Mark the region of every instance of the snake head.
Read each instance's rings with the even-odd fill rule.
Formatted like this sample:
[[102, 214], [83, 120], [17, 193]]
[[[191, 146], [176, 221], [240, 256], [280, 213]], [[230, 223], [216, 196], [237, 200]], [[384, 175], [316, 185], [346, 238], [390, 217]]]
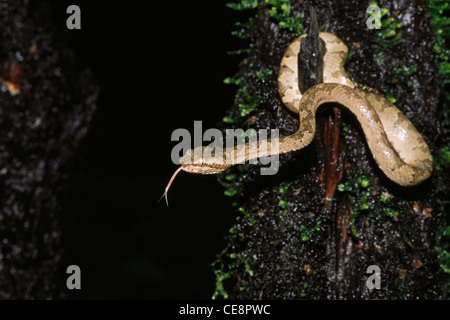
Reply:
[[180, 163], [184, 171], [191, 173], [204, 174], [217, 174], [227, 169], [232, 165], [227, 165], [224, 158], [222, 154], [215, 155], [215, 149], [208, 147], [201, 146], [194, 149], [189, 149], [184, 156], [180, 157]]

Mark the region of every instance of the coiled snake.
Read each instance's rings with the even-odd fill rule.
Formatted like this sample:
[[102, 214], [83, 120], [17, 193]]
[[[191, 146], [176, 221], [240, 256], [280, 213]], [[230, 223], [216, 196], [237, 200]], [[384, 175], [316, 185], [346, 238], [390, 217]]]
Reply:
[[[321, 104], [331, 102], [338, 103], [352, 112], [360, 123], [368, 145], [377, 164], [387, 177], [401, 186], [413, 186], [419, 184], [428, 178], [432, 172], [432, 156], [426, 143], [410, 121], [393, 105], [378, 93], [362, 91], [350, 80], [345, 71], [344, 67], [347, 57], [348, 49], [341, 39], [330, 33], [322, 32], [318, 35], [324, 41], [326, 48], [323, 64], [323, 83], [314, 86], [301, 95], [298, 86], [297, 56], [300, 49], [301, 39], [305, 34], [295, 39], [288, 47], [282, 59], [278, 79], [278, 90], [284, 104], [292, 111], [299, 114], [300, 126], [298, 131], [290, 136], [278, 138], [279, 149], [272, 151], [280, 154], [298, 150], [304, 148], [313, 140], [316, 124], [315, 115], [316, 111]], [[207, 174], [214, 174], [225, 170], [231, 166], [254, 159], [272, 155], [269, 140], [247, 143], [240, 152], [237, 147], [225, 149], [222, 155], [211, 155], [211, 151], [204, 147], [190, 149], [180, 160], [181, 167], [175, 172], [166, 189], [165, 196], [176, 174], [182, 170], [192, 173]]]

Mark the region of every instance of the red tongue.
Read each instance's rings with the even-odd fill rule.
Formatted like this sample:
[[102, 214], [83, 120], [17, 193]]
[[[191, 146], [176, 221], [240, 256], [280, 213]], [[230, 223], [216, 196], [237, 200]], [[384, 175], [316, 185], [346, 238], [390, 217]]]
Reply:
[[167, 195], [170, 187], [174, 180], [176, 176], [183, 168], [181, 165], [174, 173], [169, 181], [169, 182], [166, 187], [164, 193], [158, 202], [164, 197], [165, 197], [167, 206], [169, 206], [168, 203], [168, 199]]

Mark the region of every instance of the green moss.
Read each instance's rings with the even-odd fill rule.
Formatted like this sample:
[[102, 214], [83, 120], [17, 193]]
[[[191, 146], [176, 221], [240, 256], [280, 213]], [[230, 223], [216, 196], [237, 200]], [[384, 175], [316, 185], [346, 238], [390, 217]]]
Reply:
[[227, 54], [230, 55], [234, 55], [249, 54], [253, 46], [251, 44], [249, 48], [245, 48], [241, 49], [227, 51]]
[[302, 288], [299, 294], [300, 299], [301, 298], [304, 298], [306, 295], [306, 290], [308, 286], [308, 284], [306, 283], [304, 283]]
[[280, 199], [278, 204], [280, 208], [279, 215], [280, 220], [283, 224], [286, 220], [288, 213], [289, 204], [287, 200], [287, 195], [290, 185], [289, 183], [283, 182], [282, 182], [279, 188], [280, 195]]
[[237, 119], [234, 118], [230, 116], [226, 116], [222, 119], [224, 123], [232, 124], [237, 122]]
[[410, 239], [410, 234], [409, 236], [407, 232], [404, 228], [400, 228], [401, 233], [403, 240], [406, 244], [412, 248], [414, 248], [414, 246]]
[[228, 294], [225, 290], [223, 285], [223, 281], [231, 277], [232, 274], [228, 273], [229, 274], [217, 274], [216, 272], [216, 288], [214, 293], [213, 294], [212, 299], [214, 300], [219, 296], [223, 296], [225, 300], [226, 299], [228, 298]]
[[[232, 84], [238, 86], [238, 89], [234, 100], [234, 104], [238, 106], [239, 112], [241, 117], [245, 117], [255, 110], [261, 103], [261, 98], [258, 93], [255, 95], [250, 94], [247, 87], [247, 73], [245, 72], [238, 77], [233, 78], [229, 77], [225, 78], [224, 81], [225, 84]], [[229, 123], [234, 123], [238, 120], [232, 117], [230, 112], [223, 120], [224, 122]]]
[[366, 188], [368, 187], [370, 183], [370, 179], [365, 176], [366, 175], [363, 175], [359, 176], [357, 181], [359, 186], [363, 187], [361, 188]]
[[337, 190], [341, 192], [349, 194], [354, 200], [354, 207], [349, 222], [352, 233], [355, 237], [359, 237], [356, 227], [356, 221], [361, 211], [367, 210], [371, 209], [368, 202], [369, 196], [369, 192], [367, 189], [370, 184], [370, 180], [364, 173], [358, 173], [354, 175], [350, 175], [345, 182], [338, 185]]
[[220, 257], [219, 256], [216, 262], [219, 266], [214, 272], [216, 278], [215, 285], [215, 290], [212, 296], [213, 300], [221, 296], [225, 299], [229, 298], [228, 297], [228, 294], [225, 289], [224, 286], [224, 281], [232, 277], [237, 271], [236, 267], [236, 263], [230, 263], [227, 267]]
[[413, 246], [410, 238], [418, 236], [413, 231], [409, 236], [404, 230], [410, 230], [411, 224], [414, 224], [414, 216], [408, 210], [409, 205], [404, 201], [397, 199], [386, 193], [381, 193], [380, 197], [375, 197], [375, 193], [370, 190], [370, 180], [365, 174], [361, 173], [352, 174], [348, 176], [345, 182], [338, 185], [338, 191], [346, 194], [351, 197], [353, 205], [353, 210], [350, 216], [349, 223], [350, 229], [354, 237], [361, 237], [357, 225], [362, 225], [357, 223], [360, 216], [363, 215], [369, 224], [383, 224], [383, 228], [386, 228], [386, 224], [390, 224], [390, 233], [388, 239], [395, 239], [395, 233], [401, 234], [404, 242], [409, 246]]
[[[237, 86], [237, 90], [235, 96], [233, 104], [235, 108], [229, 109], [223, 119], [223, 123], [239, 125], [244, 123], [244, 118], [250, 115], [254, 112], [261, 103], [262, 99], [259, 91], [253, 92], [249, 91], [248, 81], [255, 80], [265, 83], [268, 79], [274, 75], [274, 71], [268, 68], [264, 68], [255, 73], [249, 74], [244, 67], [240, 73], [233, 77], [228, 77], [224, 79], [224, 83]], [[272, 17], [280, 22], [280, 28], [286, 28], [295, 33], [303, 33], [300, 13], [295, 16], [291, 16], [291, 10], [290, 1], [282, 0], [284, 1], [266, 1], [266, 7]], [[225, 188], [224, 194], [230, 197], [243, 196], [242, 177], [231, 177], [224, 174], [218, 174], [218, 180]], [[243, 39], [251, 39], [251, 29], [254, 22], [254, 18], [250, 18], [245, 22], [238, 22], [234, 25], [238, 28], [232, 32], [233, 35]], [[241, 0], [227, 3], [227, 7], [240, 11], [254, 9], [258, 8], [258, 1], [248, 0]], [[230, 53], [234, 54], [249, 53], [252, 47], [250, 43], [250, 48], [236, 50]], [[239, 172], [243, 172], [249, 168], [244, 165], [238, 168]], [[247, 58], [246, 65], [250, 64]]]
[[383, 208], [384, 213], [388, 216], [392, 218], [398, 217], [399, 214], [398, 211], [394, 210], [390, 208]]
[[427, 11], [431, 16], [431, 20], [436, 42], [433, 48], [437, 55], [436, 60], [436, 64], [438, 67], [440, 75], [444, 84], [450, 83], [450, 60], [449, 62], [450, 51], [446, 42], [450, 35], [450, 20], [449, 16], [450, 6], [448, 0], [427, 0]]
[[306, 227], [308, 226], [302, 225], [300, 228], [301, 234], [300, 238], [302, 242], [305, 242], [309, 240], [311, 236], [314, 231], [320, 231], [321, 229], [321, 227], [322, 221], [318, 220], [316, 223], [316, 225], [310, 228]]
[[225, 188], [224, 195], [229, 197], [233, 197], [240, 194], [241, 190], [238, 186], [237, 181], [239, 180], [237, 175], [233, 174], [221, 173], [219, 177], [219, 181]]
[[390, 86], [385, 84], [387, 83], [383, 83], [382, 87], [385, 93], [385, 96], [386, 98], [390, 103], [395, 104], [397, 101], [397, 99], [393, 94], [390, 88], [388, 87]]
[[[248, 74], [244, 69], [240, 74], [234, 77], [229, 77], [223, 80], [225, 84], [232, 84], [238, 86], [233, 105], [238, 106], [240, 117], [244, 117], [253, 112], [260, 103], [261, 99], [258, 92], [254, 93], [249, 93], [247, 86], [247, 80]], [[242, 39], [250, 39], [252, 35], [250, 31], [254, 21], [254, 18], [250, 17], [246, 22], [236, 22], [235, 25], [238, 29], [231, 31], [232, 35], [236, 36]], [[240, 11], [258, 8], [258, 0], [241, 0], [236, 2], [230, 2], [226, 4], [229, 8]], [[234, 115], [232, 110], [229, 110], [223, 120], [224, 123], [233, 124], [239, 123], [239, 119]], [[234, 50], [227, 53], [231, 54], [237, 54], [250, 53], [252, 46], [250, 43], [250, 48]]]
[[449, 169], [450, 164], [449, 163], [450, 160], [449, 157], [450, 146], [447, 145], [440, 148], [435, 154], [433, 158], [434, 162], [434, 168], [436, 173], [437, 179], [437, 187], [440, 192], [445, 193], [449, 191], [448, 186], [448, 181], [445, 180], [445, 176], [443, 174], [444, 171]]
[[228, 188], [230, 189], [226, 189], [224, 192], [224, 195], [230, 197], [232, 197], [236, 195], [237, 194], [237, 190], [232, 188]]
[[253, 22], [253, 18], [251, 18], [246, 22], [236, 22], [234, 25], [239, 28], [238, 29], [231, 32], [232, 35], [242, 39], [249, 39], [250, 37], [250, 35], [249, 30]]
[[264, 84], [268, 78], [273, 75], [273, 71], [270, 69], [268, 68], [266, 68], [261, 71], [258, 71], [256, 74], [257, 78], [263, 82]]
[[237, 230], [233, 227], [232, 226], [229, 230], [229, 234], [231, 239], [237, 239]]
[[283, 208], [279, 211], [278, 216], [281, 223], [280, 229], [284, 230], [286, 229], [284, 225], [285, 221], [286, 223], [287, 217], [287, 212], [286, 208]]
[[258, 0], [240, 0], [240, 1], [236, 3], [232, 2], [226, 4], [226, 6], [234, 10], [242, 11], [244, 10], [253, 9], [257, 8], [258, 4]]
[[288, 207], [288, 203], [284, 200], [280, 200], [279, 202], [279, 206], [283, 209], [286, 209]]
[[246, 74], [241, 75], [241, 76], [236, 78], [228, 77], [224, 79], [224, 83], [227, 84], [233, 84], [239, 87], [241, 87], [245, 85], [245, 80]]
[[250, 265], [250, 264], [247, 259], [243, 259], [244, 265], [245, 267], [245, 271], [251, 276], [253, 276], [253, 271]]
[[395, 69], [395, 71], [399, 76], [404, 77], [409, 77], [413, 75], [417, 70], [417, 64], [415, 64], [409, 67], [403, 66], [397, 66]]
[[441, 159], [441, 164], [446, 167], [450, 166], [450, 146], [445, 146], [439, 149], [439, 155]]
[[[243, 187], [242, 180], [245, 179], [245, 174], [248, 170], [249, 164], [243, 164], [233, 168], [238, 172], [231, 174], [226, 171], [218, 174], [217, 173], [217, 178], [219, 182], [225, 189], [224, 194], [229, 197], [243, 197]], [[233, 206], [237, 206], [237, 202], [235, 201]]]
[[292, 17], [291, 10], [291, 0], [265, 0], [265, 2], [268, 6], [268, 12], [271, 17], [278, 21], [279, 27], [283, 29], [287, 29], [292, 32], [297, 36], [301, 35], [304, 29], [301, 22], [302, 17], [300, 13], [299, 13]]
[[[224, 254], [231, 247], [227, 247], [225, 251], [221, 255], [217, 256], [217, 259], [214, 263], [215, 270], [214, 271], [216, 278], [216, 285], [215, 290], [212, 296], [212, 300], [222, 296], [226, 300], [229, 295], [225, 289], [224, 282], [229, 279], [238, 272], [239, 268], [243, 268], [249, 276], [253, 276], [254, 272], [251, 266], [257, 259], [256, 255], [248, 256], [245, 253], [237, 254], [233, 252], [229, 254]], [[227, 261], [223, 261], [222, 255], [225, 259], [226, 257]]]
[[[437, 188], [442, 194], [442, 198], [438, 199], [436, 207], [434, 209], [440, 218], [441, 224], [436, 236], [436, 244], [435, 249], [438, 254], [441, 268], [445, 273], [450, 274], [450, 227], [447, 223], [447, 212], [450, 201], [448, 201], [449, 195], [448, 181], [444, 180], [448, 172], [450, 164], [450, 94], [446, 93], [442, 106], [443, 119], [442, 124], [442, 130], [444, 134], [444, 138], [441, 145], [434, 154], [434, 161], [435, 175], [437, 178]], [[433, 47], [436, 54], [435, 62], [438, 69], [443, 86], [450, 84], [450, 63], [449, 58], [450, 54], [450, 50], [447, 42], [450, 36], [450, 20], [449, 16], [450, 10], [450, 5], [448, 0], [427, 0], [426, 5], [427, 11], [431, 18], [431, 22], [434, 34], [435, 43]], [[449, 276], [444, 288], [444, 298], [450, 296], [450, 278]]]
[[352, 58], [354, 56], [355, 52], [354, 50], [350, 50], [348, 53], [347, 58], [347, 62], [349, 62]]
[[285, 182], [284, 181], [281, 185], [279, 190], [281, 195], [285, 195], [288, 191], [290, 186], [290, 183]]
[[252, 99], [248, 101], [250, 102], [248, 103], [241, 103], [237, 106], [239, 106], [240, 115], [243, 117], [247, 116], [248, 115], [253, 112], [260, 103], [261, 102], [261, 98], [259, 97], [250, 97], [250, 96], [248, 97]]
[[397, 76], [393, 78], [393, 81], [392, 81], [394, 85], [398, 83], [404, 83], [408, 86], [408, 90], [413, 88], [413, 83], [411, 80], [411, 76], [415, 74], [417, 70], [417, 64], [414, 64], [410, 66], [406, 66], [403, 62], [398, 62], [398, 63], [394, 65], [394, 71], [396, 75]]
[[[250, 30], [253, 23], [254, 18], [250, 18], [244, 22], [236, 22], [235, 25], [239, 29], [231, 31], [232, 35], [236, 36], [242, 39], [249, 39], [251, 36]], [[241, 0], [237, 2], [230, 2], [225, 5], [232, 9], [240, 11], [248, 10], [257, 8], [258, 4], [258, 0]], [[249, 48], [233, 50], [226, 53], [233, 55], [248, 54], [253, 46], [251, 43]]]
[[[399, 93], [398, 83], [408, 83], [409, 79], [405, 79], [408, 73], [414, 73], [417, 67], [418, 66], [404, 67], [404, 62], [398, 61], [392, 61], [391, 56], [386, 53], [402, 42], [401, 34], [398, 29], [401, 29], [401, 24], [392, 16], [387, 8], [380, 8], [380, 18], [381, 24], [380, 29], [377, 29], [372, 41], [374, 49], [374, 60], [380, 67], [389, 70], [394, 70], [397, 75], [386, 79], [380, 84], [388, 101], [394, 104], [398, 101], [400, 92]], [[373, 5], [378, 6], [377, 2], [375, 1], [370, 4]], [[410, 86], [412, 86], [412, 82], [410, 82]]]
[[380, 200], [381, 202], [386, 204], [386, 202], [387, 204], [389, 200], [389, 196], [385, 193], [382, 193], [380, 196]]
[[369, 193], [369, 192], [365, 191], [367, 192], [362, 192], [359, 201], [359, 206], [360, 210], [368, 210], [370, 208], [368, 203]]
[[[377, 31], [376, 35], [373, 40], [375, 47], [376, 55], [383, 54], [385, 48], [393, 47], [401, 43], [401, 34], [396, 31], [401, 28], [401, 24], [393, 17], [391, 17], [387, 8], [380, 8], [380, 15], [381, 27]], [[378, 6], [377, 2], [372, 2], [371, 5]], [[372, 16], [376, 12], [372, 12]]]
[[[232, 84], [239, 86], [233, 103], [238, 107], [239, 115], [245, 117], [251, 114], [261, 103], [261, 98], [259, 92], [252, 93], [248, 92], [247, 81], [248, 74], [244, 70], [241, 75], [235, 78], [227, 78], [223, 81], [227, 84]], [[298, 35], [304, 32], [301, 23], [301, 16], [299, 13], [294, 17], [291, 16], [291, 6], [289, 0], [266, 0], [267, 8], [270, 15], [278, 21], [281, 28], [286, 28]], [[250, 31], [252, 25], [255, 19], [251, 18], [246, 22], [239, 22], [235, 23], [237, 30], [232, 31], [233, 35], [243, 39], [247, 39], [251, 38]], [[242, 1], [226, 3], [228, 7], [237, 10], [242, 10], [255, 9], [258, 5], [258, 1], [248, 0], [240, 0]], [[255, 76], [264, 83], [274, 72], [270, 69], [266, 68], [255, 73]], [[231, 110], [222, 120], [226, 123], [235, 124], [239, 122], [233, 115]], [[241, 49], [230, 52], [232, 54], [249, 53], [251, 49]]]
[[339, 192], [344, 192], [346, 191], [354, 193], [359, 191], [358, 190], [361, 188], [366, 188], [370, 185], [370, 180], [365, 174], [361, 172], [355, 175], [354, 175], [350, 178], [344, 183], [339, 184], [337, 188]]
[[350, 218], [350, 228], [352, 232], [352, 233], [357, 239], [360, 236], [358, 232], [357, 231], [355, 223], [356, 220], [359, 215], [360, 211], [358, 210], [354, 210], [351, 215]]
[[255, 222], [255, 217], [243, 208], [241, 207], [237, 210], [240, 212], [249, 220], [249, 225], [252, 226]]
[[436, 246], [435, 249], [437, 252], [440, 258], [440, 265], [443, 271], [448, 274], [450, 275], [450, 256], [449, 247], [448, 245], [444, 247]]

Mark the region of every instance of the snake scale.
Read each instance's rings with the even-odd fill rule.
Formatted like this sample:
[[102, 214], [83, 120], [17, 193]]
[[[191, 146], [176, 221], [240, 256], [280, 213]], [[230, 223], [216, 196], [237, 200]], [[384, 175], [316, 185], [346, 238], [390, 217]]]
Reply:
[[214, 174], [225, 170], [233, 165], [245, 162], [260, 157], [270, 156], [276, 152], [280, 154], [299, 150], [307, 146], [314, 138], [316, 126], [315, 114], [320, 105], [331, 102], [337, 103], [346, 108], [355, 115], [360, 124], [373, 157], [380, 168], [389, 179], [402, 186], [413, 186], [419, 184], [428, 178], [432, 172], [432, 156], [426, 143], [410, 121], [393, 105], [381, 95], [375, 92], [362, 91], [352, 82], [345, 72], [344, 65], [347, 59], [348, 49], [342, 40], [330, 33], [322, 32], [318, 34], [324, 42], [326, 50], [323, 63], [323, 82], [310, 88], [302, 95], [298, 87], [298, 78], [297, 57], [300, 49], [301, 39], [305, 34], [295, 39], [288, 47], [282, 59], [278, 79], [278, 89], [282, 102], [292, 111], [299, 114], [300, 126], [297, 132], [289, 136], [276, 138], [279, 146], [278, 150], [271, 150], [271, 139], [247, 143], [244, 148], [228, 148], [223, 150], [223, 154], [215, 154], [206, 147], [200, 147], [188, 150], [180, 160], [181, 166], [172, 177], [166, 189], [165, 195], [176, 174], [181, 170], [192, 173], [207, 174]]

